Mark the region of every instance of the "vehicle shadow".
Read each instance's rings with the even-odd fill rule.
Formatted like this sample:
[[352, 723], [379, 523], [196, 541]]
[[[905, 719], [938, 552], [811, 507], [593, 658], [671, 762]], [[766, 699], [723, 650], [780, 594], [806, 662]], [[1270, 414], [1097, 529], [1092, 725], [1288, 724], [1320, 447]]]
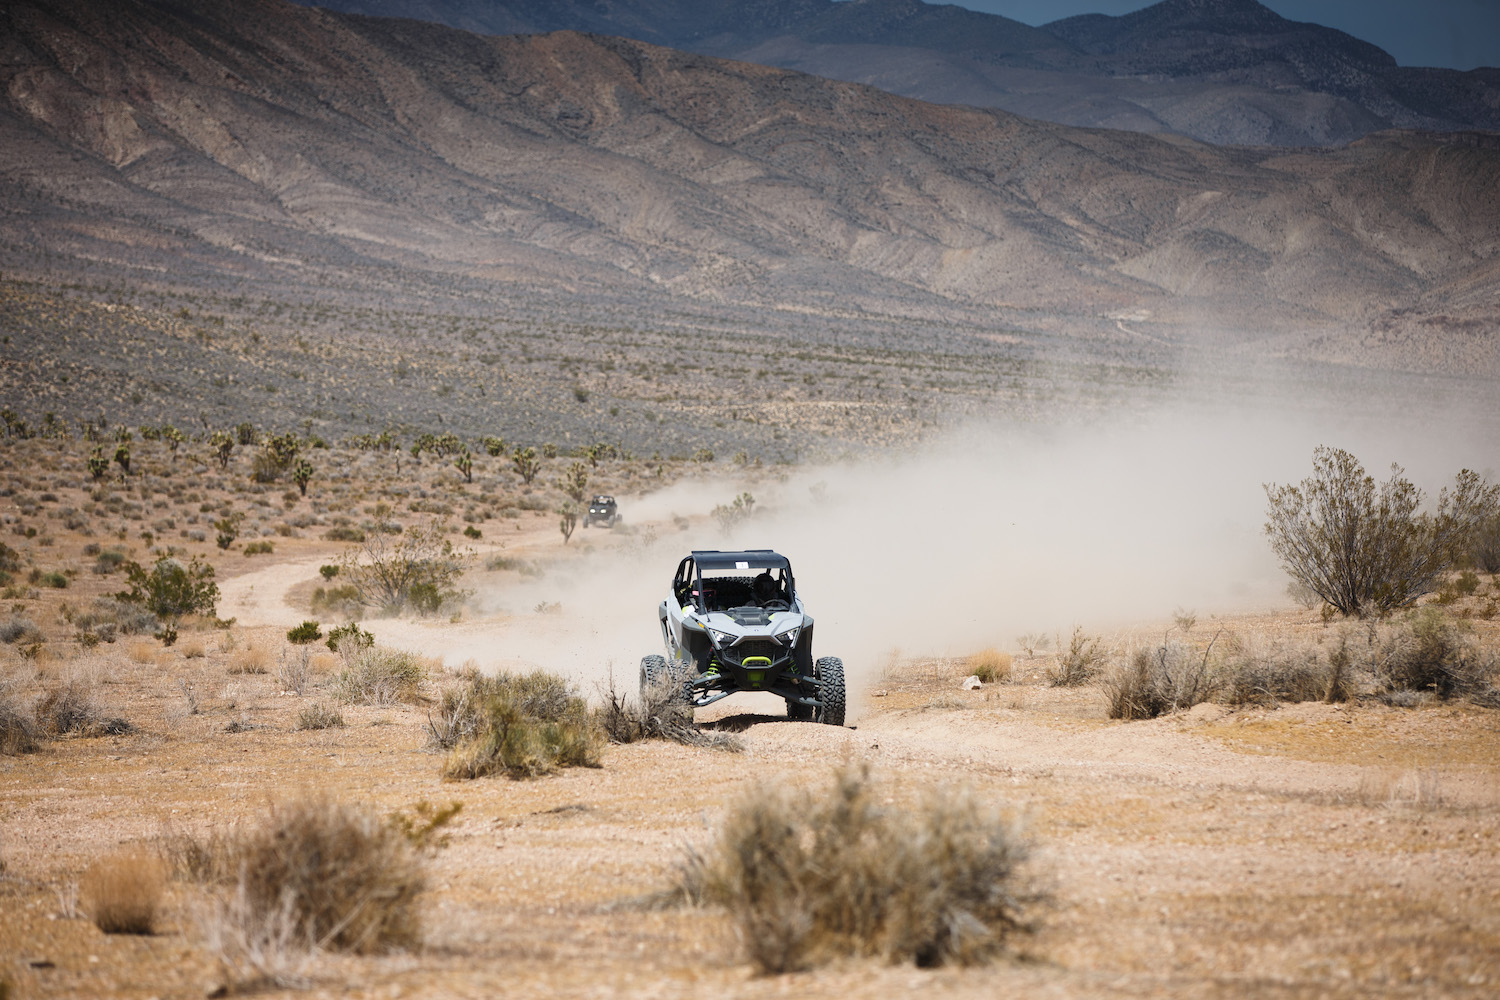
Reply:
[[741, 734], [756, 725], [770, 723], [785, 723], [793, 721], [783, 714], [779, 715], [752, 713], [740, 713], [701, 723], [698, 728], [707, 730]]

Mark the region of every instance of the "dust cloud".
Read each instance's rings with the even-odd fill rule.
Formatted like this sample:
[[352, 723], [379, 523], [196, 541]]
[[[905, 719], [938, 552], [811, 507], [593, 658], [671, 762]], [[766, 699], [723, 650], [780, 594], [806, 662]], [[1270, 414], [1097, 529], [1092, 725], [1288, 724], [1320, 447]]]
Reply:
[[[1457, 411], [1417, 426], [1397, 416], [1197, 404], [1114, 413], [1060, 426], [996, 422], [966, 427], [907, 454], [881, 460], [788, 469], [782, 476], [688, 482], [641, 498], [620, 497], [629, 532], [620, 551], [597, 548], [582, 559], [561, 560], [536, 579], [479, 587], [473, 602], [478, 617], [502, 617], [431, 638], [449, 664], [472, 658], [486, 668], [546, 667], [596, 691], [612, 676], [619, 690], [633, 691], [639, 657], [663, 648], [656, 615], [678, 560], [693, 548], [775, 548], [791, 558], [800, 592], [817, 623], [815, 654], [843, 656], [854, 688], [870, 683], [897, 649], [909, 654], [963, 654], [988, 646], [1014, 650], [1021, 633], [1067, 634], [1077, 624], [1092, 632], [1145, 621], [1167, 621], [1178, 606], [1208, 615], [1285, 605], [1286, 580], [1264, 540], [1265, 482], [1297, 481], [1309, 474], [1312, 448], [1324, 443], [1352, 450], [1378, 480], [1396, 460], [1432, 495], [1462, 466], [1489, 472], [1496, 463], [1497, 439]], [[727, 534], [707, 512], [747, 489], [758, 498], [755, 515]], [[588, 543], [592, 529], [575, 535], [575, 543]]]

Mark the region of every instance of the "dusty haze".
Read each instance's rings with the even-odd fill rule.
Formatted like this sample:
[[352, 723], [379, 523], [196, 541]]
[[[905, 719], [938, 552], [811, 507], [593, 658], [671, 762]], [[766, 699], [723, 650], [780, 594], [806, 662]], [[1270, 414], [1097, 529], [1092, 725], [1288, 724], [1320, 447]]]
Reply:
[[[1057, 427], [997, 422], [965, 427], [918, 451], [875, 462], [791, 469], [782, 480], [757, 484], [727, 480], [686, 483], [643, 498], [621, 497], [627, 524], [666, 520], [652, 532], [638, 531], [624, 552], [593, 552], [519, 588], [479, 589], [473, 601], [480, 615], [516, 614], [518, 619], [423, 636], [423, 649], [455, 663], [471, 658], [485, 667], [539, 666], [566, 674], [590, 690], [613, 672], [618, 686], [633, 690], [639, 657], [662, 648], [655, 615], [678, 559], [692, 548], [775, 548], [791, 557], [801, 592], [817, 622], [816, 653], [843, 656], [855, 688], [869, 683], [896, 650], [917, 654], [959, 654], [991, 645], [1013, 650], [1021, 633], [1064, 634], [1077, 624], [1092, 632], [1142, 621], [1167, 621], [1176, 607], [1195, 609], [1201, 618], [1286, 603], [1286, 580], [1263, 537], [1266, 482], [1298, 481], [1309, 473], [1312, 448], [1324, 443], [1352, 450], [1378, 479], [1397, 461], [1432, 496], [1463, 466], [1493, 475], [1498, 459], [1493, 415], [1440, 408], [1417, 426], [1399, 405], [1384, 417], [1370, 405], [1344, 413], [1179, 403], [1144, 412], [1115, 412]], [[726, 536], [706, 513], [748, 488], [758, 499], [755, 517]], [[672, 515], [693, 518], [686, 531], [673, 528]], [[549, 614], [532, 612], [542, 601], [561, 605]]]

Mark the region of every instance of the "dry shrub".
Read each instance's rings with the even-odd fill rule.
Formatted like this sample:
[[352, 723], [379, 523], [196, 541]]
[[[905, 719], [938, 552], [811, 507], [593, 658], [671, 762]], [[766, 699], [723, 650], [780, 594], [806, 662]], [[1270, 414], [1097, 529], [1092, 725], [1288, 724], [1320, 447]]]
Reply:
[[269, 654], [265, 649], [257, 646], [252, 646], [236, 652], [231, 658], [227, 672], [231, 674], [250, 675], [258, 675], [267, 673]]
[[202, 929], [207, 950], [216, 957], [222, 974], [227, 981], [211, 995], [269, 986], [287, 989], [307, 986], [305, 971], [315, 951], [305, 933], [299, 931], [293, 898], [285, 896], [277, 907], [267, 912], [253, 904], [245, 883], [237, 883], [230, 896], [213, 898], [197, 915], [197, 923]]
[[1107, 713], [1110, 718], [1128, 720], [1146, 719], [1187, 708], [1209, 700], [1214, 696], [1216, 686], [1209, 659], [1212, 648], [1202, 651], [1184, 644], [1169, 642], [1160, 647], [1140, 649], [1127, 659], [1116, 665], [1106, 678], [1105, 687], [1108, 700]]
[[1232, 643], [1220, 666], [1223, 699], [1230, 705], [1274, 705], [1278, 702], [1347, 701], [1352, 695], [1352, 681], [1348, 668], [1347, 636], [1341, 636], [1339, 646], [1326, 660], [1316, 645], [1290, 640], [1272, 640], [1268, 646], [1258, 639]]
[[311, 678], [311, 669], [310, 665], [311, 651], [304, 646], [300, 646], [295, 649], [283, 647], [278, 657], [277, 683], [280, 690], [300, 695], [304, 694]]
[[37, 727], [44, 736], [54, 738], [70, 734], [87, 737], [110, 735], [121, 735], [131, 732], [134, 727], [125, 719], [105, 716], [99, 709], [95, 699], [95, 681], [90, 677], [80, 674], [69, 678], [65, 683], [48, 689], [35, 706], [34, 713]]
[[870, 781], [867, 767], [849, 765], [836, 772], [832, 790], [759, 785], [732, 808], [708, 857], [689, 854], [678, 875], [677, 896], [727, 906], [751, 961], [761, 973], [772, 974], [807, 968], [843, 955], [876, 955], [925, 967], [980, 962], [998, 953], [1011, 933], [1030, 929], [1029, 912], [1041, 897], [1022, 870], [1031, 848], [1012, 821], [964, 788], [934, 787], [915, 805], [893, 805]]
[[157, 857], [137, 850], [113, 854], [97, 861], [85, 872], [79, 886], [84, 909], [98, 928], [105, 933], [149, 934], [153, 932], [165, 885], [164, 867]]
[[1049, 673], [1049, 680], [1055, 686], [1077, 686], [1088, 682], [1096, 677], [1103, 668], [1106, 656], [1099, 648], [1099, 638], [1087, 636], [1080, 625], [1074, 628], [1068, 650], [1062, 651], [1060, 636], [1059, 643], [1058, 665]]
[[30, 619], [14, 614], [5, 622], [0, 624], [0, 643], [26, 645], [43, 641], [45, 637]]
[[732, 734], [706, 731], [698, 728], [693, 720], [693, 709], [683, 700], [680, 684], [669, 678], [636, 701], [615, 691], [612, 679], [606, 694], [605, 705], [595, 714], [598, 722], [610, 743], [625, 744], [651, 739], [662, 739], [682, 744], [736, 752], [744, 751], [744, 742]]
[[1482, 649], [1467, 622], [1452, 621], [1437, 608], [1427, 607], [1408, 615], [1403, 622], [1386, 636], [1377, 657], [1377, 680], [1383, 692], [1428, 691], [1441, 698], [1466, 695], [1485, 696], [1496, 677], [1496, 657]]
[[515, 778], [539, 776], [567, 766], [599, 766], [602, 737], [585, 704], [562, 679], [540, 670], [526, 675], [499, 674], [490, 678], [472, 669], [464, 673], [463, 682], [444, 691], [437, 718], [429, 720], [430, 743], [438, 748], [451, 748], [442, 773], [447, 779], [469, 779], [503, 773]]
[[303, 707], [299, 713], [295, 726], [296, 730], [320, 730], [345, 726], [345, 721], [338, 710], [316, 702]]
[[987, 648], [969, 657], [967, 663], [968, 672], [986, 684], [1004, 681], [1010, 674], [1012, 663], [1010, 655], [993, 648]]
[[421, 940], [418, 900], [423, 887], [421, 860], [398, 830], [369, 810], [320, 798], [308, 798], [274, 806], [258, 825], [237, 837], [229, 854], [243, 906], [237, 916], [242, 926], [266, 929], [282, 921], [285, 941], [302, 940], [324, 949], [370, 953], [414, 946]]
[[193, 639], [183, 643], [180, 651], [185, 659], [193, 659], [204, 658], [206, 655], [206, 649], [202, 639]]
[[173, 832], [169, 826], [163, 833], [158, 843], [158, 850], [173, 878], [200, 884], [230, 884], [235, 877], [233, 869], [233, 837], [217, 831], [205, 837]]
[[386, 705], [418, 701], [420, 686], [427, 672], [423, 658], [406, 651], [373, 646], [358, 650], [347, 657], [345, 666], [333, 680], [333, 689], [337, 697], [352, 704]]
[[327, 676], [340, 666], [342, 660], [337, 656], [330, 653], [315, 653], [310, 657], [309, 666], [313, 673], [319, 676]]

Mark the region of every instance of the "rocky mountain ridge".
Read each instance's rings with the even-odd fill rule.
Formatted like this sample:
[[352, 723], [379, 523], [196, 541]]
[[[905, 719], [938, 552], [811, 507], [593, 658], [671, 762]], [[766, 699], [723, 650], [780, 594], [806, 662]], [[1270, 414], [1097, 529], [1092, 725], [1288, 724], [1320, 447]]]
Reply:
[[684, 50], [789, 68], [931, 101], [992, 107], [1063, 124], [1182, 134], [1211, 143], [1294, 146], [1343, 144], [1381, 129], [1500, 130], [1500, 68], [1470, 71], [1399, 67], [1388, 53], [1335, 29], [1287, 20], [1254, 0], [1168, 0], [1124, 16], [1083, 15], [1035, 28], [1001, 16], [914, 0], [780, 0], [613, 0], [602, 3], [567, 0], [316, 0], [317, 5], [347, 12], [421, 19], [488, 34], [541, 33], [567, 29], [623, 36]]
[[432, 24], [344, 15], [275, 1], [31, 0], [0, 11], [5, 58], [0, 66], [0, 249], [6, 271], [25, 274], [96, 259], [155, 280], [368, 283], [371, 275], [424, 274], [503, 289], [628, 299], [644, 316], [676, 300], [809, 313], [944, 317], [1092, 343], [1220, 345], [1362, 363], [1472, 372], [1494, 367], [1500, 225], [1500, 141], [1485, 135], [1380, 134], [1341, 150], [1265, 151], [1213, 148], [1181, 139], [1048, 125], [992, 110], [937, 106], [846, 83], [576, 32], [487, 38]]

